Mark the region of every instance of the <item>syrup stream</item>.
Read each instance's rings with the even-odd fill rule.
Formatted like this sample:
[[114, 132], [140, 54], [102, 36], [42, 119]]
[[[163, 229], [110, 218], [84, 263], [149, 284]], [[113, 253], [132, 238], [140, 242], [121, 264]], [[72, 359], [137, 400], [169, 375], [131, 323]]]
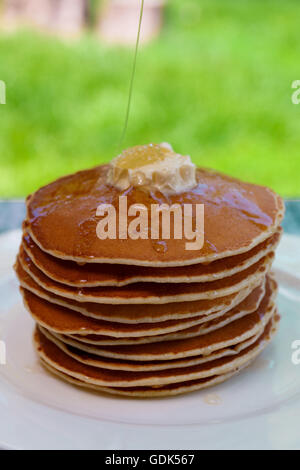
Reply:
[[125, 137], [128, 125], [129, 116], [132, 96], [134, 79], [135, 75], [137, 59], [138, 49], [140, 40], [140, 36], [142, 20], [144, 7], [144, 0], [141, 0], [141, 6], [140, 10], [139, 23], [137, 37], [135, 48], [135, 52], [134, 57], [132, 72], [130, 81], [129, 92], [127, 107], [126, 112], [124, 126], [121, 137], [119, 143], [119, 149], [121, 150]]

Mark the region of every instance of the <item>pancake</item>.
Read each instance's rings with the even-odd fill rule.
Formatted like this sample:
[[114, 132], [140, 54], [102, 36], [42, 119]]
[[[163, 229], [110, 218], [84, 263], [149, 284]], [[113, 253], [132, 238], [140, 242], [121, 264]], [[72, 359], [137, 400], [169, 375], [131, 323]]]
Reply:
[[217, 329], [207, 334], [185, 339], [145, 344], [106, 346], [89, 345], [72, 339], [66, 336], [60, 338], [64, 342], [85, 352], [103, 357], [134, 361], [145, 361], [170, 360], [183, 358], [200, 355], [207, 355], [219, 349], [235, 345], [242, 341], [246, 340], [265, 327], [266, 323], [270, 320], [275, 310], [274, 300], [277, 292], [266, 286], [266, 291], [265, 295], [256, 311], [230, 323], [220, 329]]
[[40, 285], [46, 290], [65, 298], [69, 298], [82, 302], [93, 302], [109, 304], [160, 304], [174, 302], [190, 301], [204, 299], [223, 297], [231, 294], [244, 288], [248, 285], [255, 284], [258, 279], [262, 279], [268, 270], [269, 270], [274, 258], [274, 253], [272, 252], [247, 269], [230, 277], [207, 283], [159, 284], [161, 283], [138, 283], [118, 288], [112, 287], [80, 288], [63, 285], [45, 276], [32, 262], [21, 246], [18, 259], [25, 271]]
[[26, 308], [38, 324], [58, 333], [71, 334], [81, 334], [82, 338], [91, 339], [91, 334], [99, 335], [110, 336], [116, 338], [137, 337], [148, 335], [148, 336], [173, 332], [191, 327], [195, 325], [202, 324], [220, 317], [224, 314], [222, 311], [214, 313], [210, 315], [204, 315], [178, 320], [170, 320], [154, 323], [124, 323], [109, 321], [97, 320], [83, 316], [77, 312], [53, 303], [49, 302], [25, 289], [21, 288], [24, 304]]
[[126, 396], [138, 398], [149, 398], [174, 396], [177, 395], [196, 391], [222, 383], [235, 375], [250, 364], [249, 362], [229, 373], [191, 381], [187, 381], [182, 383], [169, 384], [161, 387], [131, 387], [124, 388], [102, 387], [86, 383], [68, 375], [52, 367], [46, 362], [41, 359], [42, 365], [51, 373], [70, 384], [96, 392], [104, 393], [122, 396]]
[[[27, 198], [27, 217], [26, 228], [34, 242], [45, 252], [62, 259], [83, 262], [138, 265], [143, 266], [183, 266], [217, 260], [247, 252], [276, 232], [283, 217], [284, 207], [282, 199], [268, 188], [243, 182], [210, 170], [198, 169], [196, 173], [196, 186], [188, 191], [179, 194], [164, 196], [159, 192], [147, 192], [134, 187], [122, 191], [107, 183], [109, 165], [103, 165], [61, 178], [40, 189]], [[159, 244], [157, 240], [145, 239], [111, 239], [101, 240], [97, 237], [96, 228], [100, 218], [95, 214], [100, 203], [111, 204], [115, 207], [117, 216], [119, 216], [118, 202], [121, 195], [127, 195], [128, 208], [133, 204], [143, 204], [150, 212], [152, 204], [179, 204], [182, 208], [183, 204], [205, 204], [205, 241], [201, 251], [186, 250], [186, 239], [175, 239], [163, 240]], [[171, 222], [171, 234], [174, 226]]]
[[[56, 369], [41, 359], [43, 366], [53, 374], [58, 377], [71, 384], [101, 393], [105, 393], [123, 396], [146, 398], [146, 397], [155, 398], [173, 396], [200, 390], [209, 387], [216, 385], [232, 377], [250, 365], [255, 360], [256, 356], [253, 356], [252, 359], [240, 366], [227, 373], [200, 379], [182, 382], [183, 383], [178, 382], [171, 384], [153, 387], [124, 387], [120, 388], [108, 387], [102, 387], [85, 382], [66, 374]], [[278, 318], [274, 318], [273, 324], [269, 336], [266, 336], [264, 346], [265, 348], [276, 332]]]
[[191, 319], [173, 320], [158, 323], [134, 324], [123, 324], [111, 322], [98, 321], [84, 317], [76, 312], [46, 301], [36, 296], [30, 292], [21, 288], [24, 304], [31, 315], [38, 324], [54, 332], [63, 334], [74, 335], [74, 338], [88, 343], [99, 344], [106, 340], [111, 341], [122, 338], [128, 338], [130, 344], [138, 340], [142, 341], [147, 340], [151, 341], [151, 336], [156, 341], [168, 339], [172, 333], [184, 330], [188, 334], [196, 335], [200, 333], [200, 330], [194, 331], [193, 327], [199, 326], [202, 331], [206, 332], [211, 328], [217, 328], [239, 317], [256, 310], [265, 292], [265, 286], [263, 284], [253, 290], [246, 299], [233, 309], [224, 314], [220, 313], [210, 316], [205, 316], [195, 317]]
[[87, 383], [100, 386], [119, 387], [161, 386], [162, 385], [199, 379], [227, 373], [247, 363], [260, 353], [270, 340], [273, 328], [273, 320], [270, 318], [261, 335], [256, 342], [243, 350], [233, 358], [231, 357], [225, 357], [194, 366], [156, 371], [138, 372], [102, 369], [85, 365], [75, 360], [65, 353], [52, 342], [38, 329], [35, 334], [35, 343], [39, 356], [52, 367], [70, 376]]
[[142, 309], [138, 305], [115, 305], [80, 302], [64, 298], [48, 292], [37, 284], [23, 269], [18, 261], [15, 266], [15, 270], [21, 286], [25, 289], [39, 297], [46, 300], [51, 303], [62, 306], [86, 316], [97, 320], [112, 321], [117, 323], [128, 324], [153, 323], [192, 318], [199, 316], [211, 317], [213, 315], [220, 316], [244, 300], [251, 292], [256, 287], [261, 283], [260, 278], [254, 286], [248, 286], [244, 289], [231, 295], [211, 300], [203, 300], [188, 302], [172, 303], [157, 305], [145, 304]]
[[142, 344], [190, 338], [208, 333], [224, 326], [252, 312], [256, 311], [264, 295], [264, 289], [257, 288], [253, 294], [248, 296], [243, 302], [224, 315], [212, 320], [208, 320], [204, 323], [192, 326], [186, 329], [182, 329], [175, 332], [163, 334], [157, 328], [157, 336], [151, 336], [130, 337], [122, 338], [115, 338], [98, 335], [71, 335], [61, 334], [57, 332], [53, 332], [54, 335], [63, 341], [67, 342], [72, 340], [72, 343], [76, 348], [77, 342], [95, 345], [123, 345]]
[[[210, 354], [215, 351], [222, 350], [229, 347], [234, 346], [254, 336], [264, 328], [265, 324], [273, 314], [275, 310], [275, 305], [273, 304], [260, 321], [256, 316], [256, 323], [252, 324], [253, 316], [248, 326], [245, 322], [242, 324], [240, 319], [227, 326], [232, 326], [232, 332], [227, 328], [223, 341], [221, 338], [223, 331], [217, 334], [218, 329], [205, 335], [199, 335], [194, 337], [163, 342], [148, 343], [132, 345], [106, 346], [91, 345], [76, 341], [69, 337], [52, 333], [52, 335], [67, 345], [71, 346], [76, 349], [92, 355], [108, 358], [120, 359], [124, 361], [139, 361], [143, 362], [150, 361], [162, 361], [171, 360], [195, 356], [205, 356]], [[238, 327], [241, 333], [239, 337], [237, 333]]]
[[255, 342], [262, 333], [262, 329], [258, 331], [255, 335], [233, 346], [226, 348], [220, 349], [206, 356], [194, 356], [180, 359], [161, 361], [149, 361], [145, 362], [137, 361], [127, 361], [120, 359], [107, 358], [91, 354], [75, 348], [61, 341], [48, 330], [42, 327], [39, 327], [44, 336], [54, 343], [68, 355], [78, 361], [91, 366], [96, 367], [114, 370], [145, 371], [154, 370], [162, 370], [181, 367], [188, 367], [194, 365], [201, 364], [216, 359], [227, 356], [233, 356], [235, 355]]
[[[96, 345], [121, 345], [142, 344], [166, 341], [170, 341], [188, 338], [206, 334], [224, 326], [252, 312], [248, 310], [236, 307], [233, 312], [229, 312], [223, 316], [213, 320], [209, 320], [202, 324], [195, 325], [185, 329], [180, 329], [175, 332], [163, 334], [160, 332], [155, 336], [134, 337], [118, 338], [113, 338], [105, 336], [91, 335], [86, 336], [77, 334], [73, 335], [68, 335], [68, 338], [70, 338], [81, 343]], [[66, 336], [57, 333], [57, 336]]]
[[280, 228], [276, 233], [246, 253], [222, 259], [206, 264], [199, 264], [188, 266], [163, 268], [149, 267], [143, 267], [130, 265], [117, 265], [86, 263], [83, 267], [73, 261], [63, 260], [56, 258], [41, 250], [34, 242], [26, 231], [23, 236], [22, 243], [25, 251], [37, 268], [50, 278], [65, 285], [89, 287], [102, 286], [123, 286], [138, 282], [164, 282], [168, 283], [197, 282], [208, 282], [230, 276], [247, 268], [254, 264], [266, 255], [275, 249], [281, 237], [282, 229]]

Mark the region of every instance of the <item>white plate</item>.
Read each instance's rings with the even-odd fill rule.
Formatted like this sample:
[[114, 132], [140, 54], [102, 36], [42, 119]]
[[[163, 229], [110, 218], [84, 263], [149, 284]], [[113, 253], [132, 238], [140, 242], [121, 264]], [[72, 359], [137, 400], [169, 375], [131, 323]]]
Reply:
[[[6, 343], [7, 363], [0, 366], [0, 448], [49, 449], [177, 449], [300, 448], [300, 366], [292, 363], [292, 343], [300, 338], [300, 238], [293, 236], [284, 236], [279, 249], [275, 265], [280, 271], [280, 278], [286, 283], [281, 285], [278, 303], [282, 319], [278, 335], [274, 341], [252, 366], [238, 376], [212, 389], [177, 397], [160, 399], [128, 399], [111, 397], [92, 393], [70, 386], [48, 374], [38, 363], [32, 344], [33, 322], [23, 307], [12, 267], [20, 238], [20, 232], [16, 231], [0, 236], [0, 297], [1, 301], [0, 320], [0, 339]], [[292, 278], [293, 288], [289, 287]]]

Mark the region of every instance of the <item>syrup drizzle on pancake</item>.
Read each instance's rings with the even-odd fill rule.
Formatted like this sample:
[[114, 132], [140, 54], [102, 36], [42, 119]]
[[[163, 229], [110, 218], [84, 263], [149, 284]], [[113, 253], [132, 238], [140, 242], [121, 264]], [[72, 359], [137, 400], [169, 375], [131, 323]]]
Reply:
[[[118, 211], [118, 200], [122, 192], [106, 183], [108, 169], [105, 165], [62, 178], [39, 190], [27, 200], [27, 229], [36, 244], [43, 250], [60, 258], [83, 262], [94, 262], [126, 264], [149, 266], [181, 266], [216, 260], [246, 252], [265, 240], [276, 231], [283, 216], [283, 208], [282, 201], [277, 195], [267, 188], [242, 182], [202, 168], [197, 170], [197, 186], [186, 193], [167, 196], [168, 204], [204, 204], [205, 212], [205, 243], [199, 253], [184, 249], [186, 240], [164, 240], [163, 250], [155, 250], [151, 239], [99, 240], [96, 234], [96, 227], [99, 219], [96, 215], [97, 206], [101, 203], [112, 204]], [[166, 197], [159, 193], [149, 193], [133, 187], [126, 191], [128, 207], [132, 204], [143, 204], [148, 208], [157, 201], [166, 202]]]

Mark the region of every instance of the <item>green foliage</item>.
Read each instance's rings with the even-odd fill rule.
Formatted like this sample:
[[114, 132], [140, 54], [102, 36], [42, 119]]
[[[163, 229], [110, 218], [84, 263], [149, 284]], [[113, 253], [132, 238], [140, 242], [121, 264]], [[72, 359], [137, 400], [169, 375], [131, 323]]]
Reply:
[[[300, 195], [300, 134], [299, 129], [300, 107], [291, 103], [291, 82], [300, 78], [299, 64], [300, 52], [299, 29], [300, 3], [295, 0], [171, 0], [168, 5], [164, 30], [158, 39], [140, 49], [131, 112], [125, 146], [151, 142], [169, 141], [177, 151], [190, 154], [197, 164], [218, 169], [243, 179], [271, 186], [286, 197]], [[90, 33], [77, 41], [68, 42], [24, 31], [16, 35], [0, 36], [0, 77], [7, 85], [7, 105], [0, 105], [0, 196], [17, 196], [26, 194], [60, 175], [107, 161], [119, 152], [118, 144], [124, 120], [133, 55], [133, 49], [106, 46]]]

